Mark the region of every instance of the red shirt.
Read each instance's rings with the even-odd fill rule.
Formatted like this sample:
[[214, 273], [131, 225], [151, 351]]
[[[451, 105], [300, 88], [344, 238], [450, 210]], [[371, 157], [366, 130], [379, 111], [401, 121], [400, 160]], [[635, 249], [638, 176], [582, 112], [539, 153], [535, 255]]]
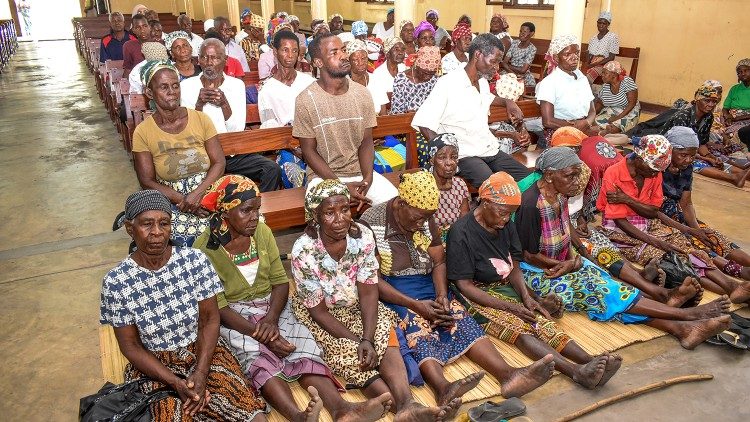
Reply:
[[138, 39], [125, 42], [122, 48], [123, 60], [123, 69], [126, 73], [132, 70], [134, 66], [144, 60], [146, 60], [141, 50], [142, 44]]
[[227, 59], [224, 71], [224, 73], [230, 76], [238, 78], [242, 78], [245, 72], [239, 60], [233, 57], [227, 56]]
[[615, 186], [619, 186], [624, 193], [634, 198], [639, 202], [652, 206], [661, 207], [663, 201], [662, 180], [662, 174], [660, 171], [656, 177], [644, 179], [643, 187], [639, 192], [635, 181], [631, 176], [627, 166], [627, 160], [622, 160], [607, 169], [602, 180], [602, 186], [596, 204], [597, 208], [603, 213], [605, 219], [615, 219], [624, 218], [632, 216], [638, 216], [638, 214], [628, 206], [623, 204], [609, 204], [606, 196], [607, 192], [615, 191]]

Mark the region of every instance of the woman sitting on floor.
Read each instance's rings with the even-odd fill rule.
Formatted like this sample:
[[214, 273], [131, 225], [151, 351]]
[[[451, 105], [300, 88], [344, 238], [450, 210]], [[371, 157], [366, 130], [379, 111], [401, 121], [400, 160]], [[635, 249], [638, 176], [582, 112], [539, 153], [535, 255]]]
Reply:
[[486, 333], [517, 347], [528, 357], [554, 363], [555, 368], [579, 384], [590, 389], [603, 385], [614, 375], [621, 365], [620, 356], [605, 354], [594, 357], [585, 352], [580, 346], [551, 321], [550, 313], [558, 314], [562, 306], [559, 296], [551, 295], [544, 299], [533, 296], [525, 284], [517, 262], [522, 258], [521, 246], [513, 224], [507, 224], [511, 215], [520, 206], [521, 196], [518, 186], [511, 176], [503, 172], [498, 172], [489, 177], [479, 188], [480, 205], [454, 223], [448, 236], [446, 256], [447, 278], [452, 281], [465, 300], [466, 309], [480, 324]]
[[201, 67], [192, 61], [193, 53], [189, 38], [187, 33], [183, 31], [174, 31], [166, 35], [164, 42], [173, 64], [177, 68], [179, 75], [179, 80], [181, 81], [187, 78], [198, 76], [201, 72]]
[[210, 118], [202, 112], [180, 106], [180, 85], [178, 70], [168, 62], [153, 61], [142, 67], [141, 74], [146, 96], [156, 104], [155, 113], [147, 118], [134, 129], [132, 150], [136, 175], [142, 188], [159, 190], [172, 202], [172, 240], [178, 245], [191, 246], [194, 240], [207, 226], [208, 212], [202, 208], [200, 202], [207, 188], [224, 173], [225, 157], [214, 126]]
[[727, 294], [733, 303], [742, 303], [750, 300], [750, 282], [744, 283], [737, 282], [725, 276], [717, 266], [728, 272], [732, 272], [731, 266], [727, 268], [728, 261], [720, 257], [716, 257], [712, 260], [707, 253], [694, 246], [676, 227], [675, 221], [660, 212], [663, 203], [662, 172], [670, 166], [672, 148], [667, 139], [660, 135], [648, 135], [641, 138], [639, 144], [628, 158], [612, 166], [605, 172], [602, 189], [597, 200], [597, 208], [603, 213], [602, 230], [628, 260], [640, 265], [646, 265], [654, 258], [661, 258], [667, 251], [672, 251], [689, 260], [701, 276], [701, 283], [706, 289], [721, 294]]
[[635, 126], [638, 122], [640, 114], [640, 104], [638, 100], [638, 89], [633, 79], [628, 76], [618, 61], [611, 61], [604, 65], [601, 76], [604, 83], [594, 104], [597, 111], [595, 122], [600, 128], [600, 136], [612, 133], [623, 133]]
[[415, 402], [412, 396], [394, 328], [397, 319], [395, 313], [378, 301], [376, 244], [371, 231], [352, 220], [348, 187], [336, 179], [328, 179], [309, 189], [305, 196], [305, 212], [308, 223], [304, 233], [294, 244], [291, 255], [292, 272], [297, 286], [297, 293], [292, 300], [292, 308], [299, 321], [309, 329], [323, 350], [324, 360], [335, 373], [344, 378], [351, 388], [360, 388], [367, 397], [381, 397], [391, 392], [396, 421], [442, 421], [447, 413], [452, 413], [460, 404], [460, 400], [454, 400], [439, 407], [427, 408]]
[[[344, 401], [336, 389], [341, 387], [323, 362], [320, 349], [309, 330], [298, 321], [288, 306], [289, 283], [270, 227], [259, 221], [261, 202], [260, 192], [254, 182], [240, 175], [227, 175], [218, 180], [208, 191], [202, 201], [203, 207], [213, 213], [209, 221], [210, 227], [196, 240], [194, 247], [205, 252], [218, 274], [225, 291], [218, 295], [219, 313], [221, 317], [220, 333], [230, 346], [253, 387], [283, 416], [291, 421], [317, 421], [322, 402], [336, 420], [373, 421], [379, 418], [391, 399], [388, 395], [360, 404], [354, 404]], [[294, 401], [288, 383], [297, 380], [310, 392], [311, 400], [306, 409], [300, 411]]]
[[125, 381], [148, 378], [142, 387], [146, 393], [167, 386], [178, 393], [179, 398], [169, 397], [150, 405], [151, 421], [211, 421], [224, 420], [265, 421], [266, 404], [257, 397], [243, 375], [239, 364], [223, 340], [219, 339], [219, 313], [216, 296], [223, 290], [218, 276], [204, 254], [192, 248], [170, 246], [172, 206], [166, 196], [155, 190], [143, 190], [129, 196], [125, 205], [125, 227], [138, 249], [106, 274], [103, 281], [100, 310], [100, 323], [113, 325], [119, 349], [129, 362], [125, 370]]
[[571, 228], [567, 201], [577, 190], [582, 163], [573, 150], [567, 147], [552, 147], [542, 153], [536, 163], [537, 171], [522, 181], [521, 188], [523, 192], [520, 207], [515, 215], [515, 223], [523, 250], [524, 260], [520, 265], [527, 285], [535, 294], [544, 297], [552, 293], [560, 297], [565, 310], [572, 312], [586, 312], [591, 320], [598, 321], [618, 320], [624, 323], [642, 323], [663, 330], [677, 337], [683, 348], [692, 349], [705, 340], [726, 328], [724, 312], [728, 311], [730, 303], [725, 296], [709, 304], [686, 309], [671, 307], [643, 296], [638, 289], [615, 280], [605, 271], [576, 253], [572, 245], [580, 243]]
[[437, 226], [431, 217], [438, 208], [440, 194], [433, 175], [425, 170], [414, 173], [404, 173], [399, 186], [399, 197], [368, 209], [361, 218], [373, 231], [377, 245], [377, 254], [380, 265], [379, 276], [383, 278], [378, 284], [380, 299], [398, 314], [401, 333], [402, 352], [411, 384], [422, 385], [425, 381], [435, 391], [438, 404], [444, 405], [473, 389], [484, 376], [484, 372], [475, 373], [454, 382], [446, 381], [443, 366], [465, 355], [501, 382], [501, 395], [507, 398], [521, 396], [546, 382], [552, 374], [553, 365], [541, 360], [524, 369], [511, 368], [503, 359], [481, 328], [449, 290], [445, 266], [445, 252]]
[[750, 57], [739, 61], [736, 67], [736, 71], [739, 83], [731, 87], [724, 101], [722, 109], [722, 114], [724, 121], [724, 135], [731, 137], [736, 137], [739, 130], [750, 125]]

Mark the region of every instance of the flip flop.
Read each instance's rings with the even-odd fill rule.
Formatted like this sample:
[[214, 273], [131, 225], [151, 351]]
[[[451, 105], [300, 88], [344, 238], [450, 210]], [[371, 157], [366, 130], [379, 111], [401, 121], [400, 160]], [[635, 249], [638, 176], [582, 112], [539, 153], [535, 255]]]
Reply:
[[730, 313], [730, 317], [732, 318], [732, 322], [737, 325], [744, 329], [750, 328], [750, 319], [747, 319], [733, 312], [734, 313]]
[[748, 350], [748, 346], [746, 342], [743, 342], [741, 337], [739, 334], [729, 331], [725, 331], [717, 335], [721, 338], [721, 339], [729, 345], [738, 349], [744, 350]]
[[468, 412], [469, 420], [472, 422], [500, 422], [501, 420], [520, 415], [525, 413], [526, 407], [524, 403], [518, 398], [511, 398], [499, 403], [489, 401], [483, 404], [470, 409]]
[[728, 344], [722, 340], [719, 336], [720, 335], [715, 335], [705, 340], [705, 342], [712, 345], [721, 346], [727, 346]]

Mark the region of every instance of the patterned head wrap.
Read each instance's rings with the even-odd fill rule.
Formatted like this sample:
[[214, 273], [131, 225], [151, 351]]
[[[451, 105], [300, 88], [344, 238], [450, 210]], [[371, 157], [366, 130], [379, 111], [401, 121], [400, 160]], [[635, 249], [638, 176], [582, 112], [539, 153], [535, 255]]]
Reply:
[[[252, 12], [249, 8], [244, 8], [240, 15], [240, 17], [242, 21], [242, 23], [245, 23], [245, 18], [249, 18], [253, 13]], [[248, 22], [249, 24], [249, 19]]]
[[349, 32], [342, 32], [337, 35], [344, 45], [347, 46], [349, 42], [350, 43], [355, 40], [354, 36]]
[[346, 51], [349, 56], [354, 53], [358, 51], [363, 51], [367, 52], [367, 48], [365, 42], [359, 39], [354, 39], [346, 44]]
[[391, 14], [395, 12], [395, 8], [391, 7], [393, 8], [389, 8], [387, 11], [387, 15], [390, 14]]
[[471, 37], [472, 33], [471, 26], [467, 25], [463, 23], [458, 23], [454, 28], [451, 35], [451, 38], [454, 43], [463, 36], [467, 36]]
[[207, 247], [213, 250], [217, 249], [221, 245], [226, 245], [231, 239], [227, 223], [221, 214], [234, 208], [244, 202], [260, 196], [260, 191], [253, 181], [241, 175], [225, 175], [212, 184], [207, 190], [201, 201], [201, 206], [212, 213], [209, 219], [209, 228], [210, 232]]
[[293, 32], [292, 26], [287, 22], [279, 18], [275, 18], [269, 22], [269, 29], [267, 35], [267, 44], [271, 46], [272, 42], [273, 36], [277, 33], [283, 30], [287, 30]]
[[401, 20], [399, 24], [399, 36], [404, 26], [408, 24], [412, 24], [413, 26], [413, 22], [411, 20], [403, 19], [405, 20]]
[[501, 25], [503, 30], [505, 30], [507, 28], [509, 28], [509, 25], [506, 17], [499, 13], [495, 13], [492, 15], [492, 19], [497, 18], [499, 18], [501, 21]]
[[437, 18], [439, 18], [439, 13], [437, 9], [431, 9], [427, 11], [425, 16], [428, 17], [432, 15], [433, 15]]
[[384, 45], [384, 51], [386, 54], [394, 47], [399, 43], [403, 44], [403, 40], [400, 37], [396, 36], [394, 37], [390, 37], [385, 40]]
[[599, 15], [597, 20], [599, 19], [603, 19], [610, 23], [612, 22], [612, 13], [608, 11], [602, 11]]
[[279, 11], [276, 16], [279, 18], [283, 19], [287, 20], [286, 19], [289, 15], [288, 13], [284, 11]]
[[403, 199], [409, 206], [422, 210], [433, 211], [438, 209], [439, 198], [440, 194], [434, 176], [426, 170], [422, 170], [414, 173], [403, 173], [400, 178], [400, 183], [398, 187], [399, 197]]
[[570, 147], [577, 147], [581, 146], [583, 140], [588, 137], [585, 133], [574, 127], [570, 126], [567, 126], [556, 129], [551, 138], [550, 145], [553, 147], [561, 146]]
[[557, 35], [559, 36], [554, 37], [550, 43], [548, 53], [555, 56], [570, 45], [578, 45], [579, 43], [578, 37], [574, 35], [569, 34]]
[[148, 61], [159, 60], [168, 60], [167, 47], [163, 44], [159, 42], [144, 42], [141, 47], [141, 51], [144, 55], [144, 59]]
[[707, 80], [696, 90], [695, 95], [695, 100], [699, 100], [707, 98], [715, 99], [720, 100], [721, 96], [720, 92], [722, 89], [722, 87], [718, 81], [714, 80]]
[[185, 39], [189, 44], [190, 39], [185, 31], [177, 30], [179, 31], [174, 31], [166, 34], [165, 39], [165, 46], [167, 49], [171, 49], [174, 42], [178, 39]]
[[262, 29], [266, 26], [265, 23], [263, 16], [262, 16], [258, 14], [251, 14], [249, 25], [252, 27]]
[[329, 17], [328, 22], [334, 21], [332, 20], [337, 17], [341, 19], [343, 23], [343, 16], [340, 14], [336, 13], [334, 14], [333, 14]]
[[576, 165], [580, 165], [582, 162], [574, 150], [571, 148], [563, 146], [558, 146], [545, 149], [536, 160], [536, 169], [542, 172], [549, 170], [553, 171], [560, 170]]
[[627, 76], [627, 72], [625, 70], [622, 66], [620, 62], [614, 60], [609, 62], [608, 62], [603, 66], [605, 70], [609, 71], [618, 75], [617, 77], [620, 82]]
[[420, 33], [426, 30], [432, 32], [433, 34], [435, 33], [435, 29], [434, 28], [430, 23], [426, 21], [423, 21], [415, 28], [414, 33], [414, 39], [418, 38]]
[[373, 61], [377, 61], [380, 56], [381, 51], [383, 48], [382, 41], [378, 38], [369, 38], [364, 41], [367, 49], [368, 54], [368, 58]]
[[319, 29], [324, 28], [326, 29], [326, 31], [330, 32], [330, 27], [327, 22], [323, 22], [316, 24], [313, 29], [313, 34], [317, 33]]
[[162, 193], [156, 190], [142, 190], [133, 193], [126, 199], [125, 206], [125, 211], [124, 218], [131, 221], [144, 212], [154, 210], [162, 211], [171, 216], [172, 210], [171, 204], [167, 197]]
[[699, 148], [699, 140], [696, 134], [692, 128], [681, 126], [674, 126], [664, 135], [674, 149]]
[[478, 190], [478, 195], [481, 200], [490, 202], [501, 205], [521, 205], [521, 192], [515, 180], [507, 173], [501, 171], [491, 175], [489, 178], [482, 183]]
[[[179, 74], [175, 66], [168, 60], [153, 60], [147, 62], [141, 69], [140, 74], [142, 83], [144, 87], [148, 87], [151, 80], [155, 75], [159, 71], [163, 69], [168, 69], [176, 73], [174, 74]], [[163, 44], [161, 48], [165, 48]], [[160, 45], [162, 44], [156, 43]]]
[[740, 60], [736, 66], [737, 69], [742, 66], [745, 66], [750, 67], [750, 58], [747, 58]]
[[340, 195], [346, 196], [347, 199], [350, 199], [350, 193], [346, 185], [338, 179], [326, 179], [307, 191], [305, 195], [305, 218], [308, 222], [314, 219], [315, 210], [319, 207], [324, 200], [330, 197]]
[[355, 37], [361, 35], [367, 35], [368, 31], [368, 27], [366, 23], [364, 21], [360, 20], [358, 21], [354, 21], [351, 26], [351, 32]]
[[431, 159], [443, 148], [447, 146], [453, 146], [458, 152], [458, 141], [453, 133], [443, 133], [436, 136], [436, 137], [429, 141], [428, 146], [429, 150], [428, 152]]
[[300, 23], [300, 20], [298, 16], [294, 15], [288, 15], [287, 17], [287, 21], [291, 23], [291, 22], [295, 22]]
[[583, 161], [580, 166], [581, 171], [578, 177], [576, 189], [569, 197], [575, 197], [583, 194], [591, 176], [591, 170]]
[[524, 93], [525, 85], [523, 81], [518, 79], [516, 75], [512, 73], [507, 73], [500, 76], [496, 83], [496, 93], [498, 97], [515, 101]]
[[430, 72], [436, 72], [438, 69], [441, 62], [441, 58], [438, 46], [426, 46], [419, 49], [417, 53], [417, 58], [414, 65], [425, 71]]
[[671, 161], [671, 154], [672, 148], [669, 141], [663, 135], [647, 135], [640, 138], [638, 145], [634, 149], [635, 154], [642, 159], [652, 169], [660, 172], [665, 170], [669, 165]]

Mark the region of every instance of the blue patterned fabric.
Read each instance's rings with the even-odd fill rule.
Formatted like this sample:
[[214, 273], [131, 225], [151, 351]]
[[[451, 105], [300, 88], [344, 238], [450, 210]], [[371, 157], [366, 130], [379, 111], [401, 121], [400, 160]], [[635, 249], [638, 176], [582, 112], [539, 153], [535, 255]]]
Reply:
[[153, 271], [140, 267], [130, 256], [106, 274], [103, 281], [100, 306], [100, 323], [120, 327], [136, 324], [142, 342], [146, 349], [152, 351], [169, 351], [188, 346], [196, 340], [198, 328], [198, 302], [211, 297], [223, 291], [221, 283], [213, 267], [204, 253], [196, 249], [174, 247], [170, 258], [166, 265], [159, 270]]
[[590, 319], [596, 321], [607, 321], [615, 319], [627, 324], [632, 323], [640, 323], [650, 319], [644, 316], [626, 313], [641, 298], [641, 291], [631, 286], [614, 280], [611, 275], [587, 259], [583, 258], [583, 265], [580, 270], [552, 279], [547, 278], [543, 270], [524, 262], [520, 262], [520, 268], [525, 278], [526, 283], [538, 296], [545, 296], [551, 293], [555, 293], [562, 298], [565, 310], [571, 312], [587, 312]]

